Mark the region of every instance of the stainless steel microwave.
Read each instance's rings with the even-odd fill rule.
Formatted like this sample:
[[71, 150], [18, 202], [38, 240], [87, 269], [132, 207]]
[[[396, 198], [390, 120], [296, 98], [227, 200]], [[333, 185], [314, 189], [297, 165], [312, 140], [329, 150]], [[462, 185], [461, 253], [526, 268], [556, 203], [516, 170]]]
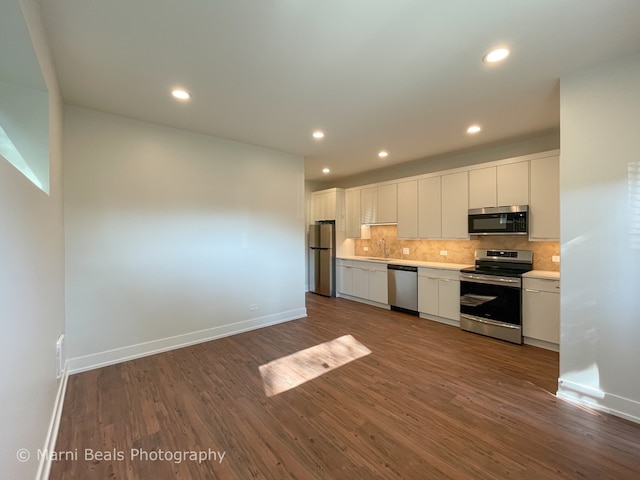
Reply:
[[528, 232], [528, 205], [522, 206], [512, 206], [490, 207], [474, 209], [469, 209], [468, 214], [468, 230], [470, 235], [526, 235]]

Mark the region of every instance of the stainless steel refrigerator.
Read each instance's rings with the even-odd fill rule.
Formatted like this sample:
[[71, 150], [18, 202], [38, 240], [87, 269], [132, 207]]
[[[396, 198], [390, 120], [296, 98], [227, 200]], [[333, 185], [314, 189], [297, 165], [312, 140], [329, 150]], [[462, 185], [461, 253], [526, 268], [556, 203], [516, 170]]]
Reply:
[[319, 221], [309, 227], [309, 287], [311, 292], [331, 297], [335, 296], [335, 287], [336, 283], [335, 278], [335, 221]]

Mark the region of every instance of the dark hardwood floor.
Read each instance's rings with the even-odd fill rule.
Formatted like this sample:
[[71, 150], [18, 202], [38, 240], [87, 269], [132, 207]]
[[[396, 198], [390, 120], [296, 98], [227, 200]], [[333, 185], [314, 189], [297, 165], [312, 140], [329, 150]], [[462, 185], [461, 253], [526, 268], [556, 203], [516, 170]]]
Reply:
[[[466, 332], [453, 327], [345, 300], [307, 295], [308, 318], [71, 376], [69, 381], [56, 450], [68, 458], [54, 461], [51, 479], [301, 479], [568, 479], [640, 479], [640, 425], [619, 418], [577, 407], [554, 397], [558, 372], [558, 354], [533, 347], [515, 345]], [[258, 367], [272, 360], [349, 333], [373, 353], [272, 398], [265, 395]], [[195, 452], [209, 456], [205, 461], [189, 459], [176, 462], [177, 451]], [[148, 457], [132, 459], [132, 450]], [[225, 453], [221, 460], [209, 451]], [[95, 458], [98, 451], [107, 459]]]

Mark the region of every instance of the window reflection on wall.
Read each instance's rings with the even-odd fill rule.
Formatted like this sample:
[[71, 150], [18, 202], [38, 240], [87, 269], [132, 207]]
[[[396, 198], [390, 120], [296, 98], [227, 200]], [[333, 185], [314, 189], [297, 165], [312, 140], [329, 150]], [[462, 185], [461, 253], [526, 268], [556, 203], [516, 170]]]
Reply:
[[18, 0], [3, 0], [0, 5], [0, 157], [9, 162], [44, 192], [49, 193], [49, 138], [48, 97], [46, 88]]
[[628, 197], [630, 209], [630, 246], [634, 249], [640, 249], [640, 161], [628, 163]]

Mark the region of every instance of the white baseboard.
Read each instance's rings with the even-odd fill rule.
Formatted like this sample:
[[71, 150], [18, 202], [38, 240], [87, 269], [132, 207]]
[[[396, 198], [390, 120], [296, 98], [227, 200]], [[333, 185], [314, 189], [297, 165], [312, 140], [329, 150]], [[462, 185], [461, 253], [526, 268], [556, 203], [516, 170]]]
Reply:
[[612, 414], [640, 424], [640, 402], [612, 394], [584, 385], [573, 382], [560, 378], [558, 382], [559, 387], [557, 393], [557, 397], [575, 404]]
[[459, 320], [454, 320], [438, 316], [431, 315], [423, 313], [419, 313], [420, 318], [429, 320], [445, 324], [452, 326], [458, 327], [461, 325], [460, 324]]
[[[43, 452], [54, 452], [56, 444], [61, 417], [67, 385], [68, 377], [68, 367], [65, 368], [59, 384], [51, 419], [44, 445]], [[35, 478], [38, 480], [47, 480], [49, 477], [53, 455], [46, 454], [41, 456], [39, 463], [38, 470]]]
[[554, 343], [528, 337], [523, 337], [523, 343], [529, 345], [549, 350], [559, 352], [559, 345]]
[[390, 310], [390, 306], [389, 305], [370, 300], [341, 293], [337, 293], [337, 297], [342, 298], [360, 303], [363, 303], [369, 305], [374, 306], [385, 309]]
[[305, 307], [297, 309], [247, 320], [235, 323], [161, 339], [151, 341], [70, 359], [68, 361], [68, 369], [70, 375], [134, 359], [209, 341], [273, 325], [305, 317], [308, 315]]

